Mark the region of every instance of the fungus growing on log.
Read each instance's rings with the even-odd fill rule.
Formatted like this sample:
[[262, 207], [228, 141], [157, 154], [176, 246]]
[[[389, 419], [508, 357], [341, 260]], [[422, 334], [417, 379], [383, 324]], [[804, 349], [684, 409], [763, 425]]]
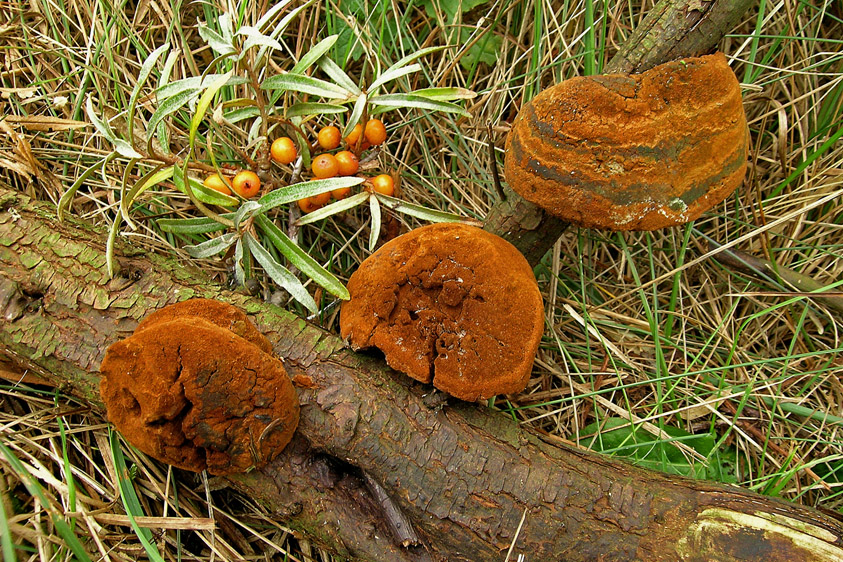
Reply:
[[523, 256], [506, 240], [474, 227], [451, 223], [425, 226], [393, 239], [364, 261], [347, 283], [351, 298], [343, 304], [340, 319], [341, 334], [355, 349], [378, 347], [391, 367], [463, 400], [471, 401], [523, 390], [528, 382], [533, 362], [543, 331], [543, 304], [533, 273]]
[[299, 405], [293, 386], [280, 360], [272, 355], [270, 344], [241, 311], [228, 304], [205, 299], [193, 299], [156, 311], [141, 322], [132, 336], [110, 346], [101, 366], [101, 394], [106, 405], [108, 418], [131, 444], [150, 456], [180, 468], [196, 471], [208, 470], [212, 474], [230, 474], [265, 465], [275, 457], [290, 440], [298, 423]]
[[728, 196], [742, 183], [747, 165], [749, 135], [738, 82], [722, 53], [670, 62], [637, 75], [613, 74], [571, 78], [541, 92], [519, 112], [507, 140], [504, 174], [511, 188], [524, 198], [560, 218], [583, 227], [617, 230], [653, 230], [692, 221]]

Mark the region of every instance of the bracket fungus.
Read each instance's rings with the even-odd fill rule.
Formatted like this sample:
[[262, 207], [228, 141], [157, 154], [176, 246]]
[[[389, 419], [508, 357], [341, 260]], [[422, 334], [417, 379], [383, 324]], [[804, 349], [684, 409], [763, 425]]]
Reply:
[[355, 349], [376, 347], [384, 353], [387, 363], [395, 369], [463, 400], [471, 401], [523, 390], [528, 382], [533, 362], [543, 331], [543, 304], [533, 273], [524, 257], [508, 241], [480, 229], [462, 224], [448, 223], [422, 227], [391, 240], [361, 264], [347, 283], [351, 298], [342, 305], [340, 320], [341, 333]]
[[298, 399], [281, 361], [272, 355], [271, 345], [241, 310], [222, 302], [205, 299], [194, 299], [165, 307], [144, 319], [131, 336], [110, 346], [101, 365], [101, 394], [106, 405], [108, 418], [131, 444], [150, 456], [183, 469], [221, 474], [243, 472], [271, 461], [291, 439], [299, 418]]
[[727, 197], [742, 183], [747, 165], [749, 134], [738, 81], [721, 52], [712, 55], [669, 62], [637, 75], [614, 74], [571, 78], [543, 91], [521, 109], [506, 140], [505, 176], [511, 188], [524, 198], [563, 220], [585, 227], [618, 230], [652, 230], [690, 222]]

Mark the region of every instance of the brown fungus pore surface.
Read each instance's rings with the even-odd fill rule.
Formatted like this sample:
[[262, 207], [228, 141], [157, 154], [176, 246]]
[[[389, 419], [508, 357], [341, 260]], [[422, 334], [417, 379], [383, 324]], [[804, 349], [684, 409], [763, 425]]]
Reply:
[[[292, 384], [280, 361], [262, 349], [271, 349], [268, 342], [238, 309], [223, 303], [199, 299], [174, 306], [173, 310], [162, 309], [144, 320], [133, 335], [109, 347], [102, 365], [101, 395], [106, 403], [108, 418], [131, 444], [150, 456], [183, 469], [221, 474], [243, 472], [271, 461], [291, 439], [298, 422], [299, 406]], [[233, 319], [235, 331], [220, 326], [229, 324]], [[254, 339], [254, 343], [238, 335], [236, 331]]]
[[341, 333], [355, 349], [375, 347], [381, 350], [390, 366], [463, 400], [485, 399], [495, 395], [519, 392], [526, 387], [543, 330], [542, 300], [531, 268], [516, 248], [502, 238], [474, 227], [452, 223], [425, 226], [393, 239], [364, 261], [349, 280], [348, 288], [352, 298], [342, 306], [340, 322]]
[[747, 165], [749, 135], [738, 81], [722, 53], [670, 62], [637, 75], [602, 75], [572, 78], [547, 89], [522, 108], [506, 141], [505, 176], [512, 190], [556, 216], [580, 226], [616, 230], [650, 230], [682, 224], [695, 219], [728, 196], [742, 183]]

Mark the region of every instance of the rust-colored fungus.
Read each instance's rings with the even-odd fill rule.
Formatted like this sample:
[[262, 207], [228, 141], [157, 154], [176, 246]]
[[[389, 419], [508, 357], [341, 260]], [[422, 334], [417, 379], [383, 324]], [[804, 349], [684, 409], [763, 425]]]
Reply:
[[109, 347], [102, 365], [101, 393], [107, 408], [108, 418], [131, 444], [151, 456], [178, 467], [195, 471], [207, 470], [214, 475], [243, 472], [252, 467], [264, 465], [277, 455], [290, 440], [298, 422], [299, 406], [292, 384], [280, 361], [268, 352], [271, 348], [266, 340], [239, 310], [226, 304], [201, 298], [160, 310], [144, 320], [133, 335]]
[[368, 258], [349, 279], [348, 288], [352, 298], [342, 306], [340, 322], [342, 336], [355, 348], [376, 347], [383, 351], [390, 366], [420, 381], [429, 383], [458, 398], [470, 401], [523, 390], [529, 379], [532, 365], [543, 330], [542, 300], [533, 273], [524, 257], [509, 242], [480, 229], [460, 224], [434, 224], [417, 229], [393, 239]]
[[542, 92], [521, 110], [507, 139], [505, 175], [512, 190], [552, 214], [580, 226], [618, 230], [652, 230], [689, 222], [724, 199], [742, 183], [746, 171], [749, 137], [739, 84], [722, 53], [696, 58], [688, 58], [664, 64], [638, 75], [603, 75], [571, 78]]

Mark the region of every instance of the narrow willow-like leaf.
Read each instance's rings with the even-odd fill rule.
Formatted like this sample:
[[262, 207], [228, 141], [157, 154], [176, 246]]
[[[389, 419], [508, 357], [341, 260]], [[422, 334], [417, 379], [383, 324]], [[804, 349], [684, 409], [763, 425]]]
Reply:
[[341, 212], [348, 210], [367, 201], [369, 197], [368, 192], [362, 192], [347, 198], [337, 201], [299, 218], [296, 222], [297, 225], [304, 225], [319, 221]]
[[58, 534], [64, 541], [78, 562], [91, 562], [89, 555], [80, 541], [66, 521], [55, 510], [44, 494], [38, 482], [30, 473], [23, 464], [5, 444], [0, 443], [0, 450], [17, 477], [25, 486], [31, 497], [38, 498], [43, 509], [47, 511]]
[[237, 240], [234, 253], [234, 274], [235, 284], [237, 287], [241, 287], [245, 284], [246, 274], [243, 265], [244, 253], [244, 242], [242, 237]]
[[337, 177], [325, 179], [314, 180], [293, 184], [287, 187], [275, 190], [261, 197], [258, 201], [264, 211], [268, 210], [281, 205], [294, 202], [304, 198], [309, 197], [337, 189], [356, 186], [364, 182], [365, 178], [353, 177]]
[[[238, 206], [239, 200], [232, 196], [227, 195], [207, 187], [197, 179], [189, 176], [190, 186], [196, 198], [203, 203], [228, 207]], [[181, 168], [175, 166], [175, 172], [173, 175], [173, 183], [176, 188], [183, 193], [187, 194], [184, 184], [183, 172]]]
[[314, 95], [326, 98], [337, 99], [345, 99], [350, 97], [350, 92], [330, 82], [308, 76], [289, 73], [268, 77], [261, 85], [261, 89], [274, 90], [296, 91], [302, 93]]
[[129, 144], [134, 146], [134, 115], [137, 99], [143, 86], [146, 82], [155, 64], [162, 53], [169, 48], [169, 44], [165, 43], [152, 52], [143, 63], [136, 79], [135, 84], [131, 93], [128, 108], [127, 116]]
[[244, 235], [243, 240], [251, 253], [273, 281], [284, 289], [297, 301], [307, 308], [311, 312], [317, 312], [317, 306], [313, 298], [299, 280], [287, 269], [276, 261], [263, 246], [248, 233]]
[[203, 120], [208, 108], [217, 92], [224, 86], [230, 77], [233, 71], [231, 71], [216, 79], [201, 96], [197, 105], [194, 116], [191, 120], [189, 134], [189, 144], [192, 148], [195, 143], [195, 139], [199, 124]]
[[262, 209], [261, 205], [256, 201], [247, 201], [241, 205], [239, 209], [235, 212], [233, 221], [235, 225], [239, 227], [244, 221], [245, 219], [249, 218]]
[[120, 203], [120, 210], [125, 220], [135, 229], [129, 217], [129, 209], [136, 198], [148, 189], [172, 177], [174, 166], [163, 168], [159, 166], [147, 173], [134, 184], [132, 188], [125, 193], [121, 198]]
[[[315, 0], [308, 0], [292, 10], [276, 25], [272, 32], [266, 35], [269, 37], [277, 40], [280, 35], [289, 24], [299, 13], [310, 5]], [[255, 59], [255, 66], [260, 65], [266, 51], [266, 47], [261, 47]], [[258, 28], [263, 28], [259, 24]]]
[[318, 62], [319, 67], [336, 83], [350, 92], [355, 95], [359, 95], [361, 91], [357, 85], [333, 60], [328, 57], [323, 57]]
[[113, 142], [114, 148], [117, 153], [127, 158], [139, 159], [144, 157], [134, 149], [130, 143], [123, 139], [116, 138]]
[[478, 226], [483, 225], [478, 221], [457, 215], [411, 203], [392, 197], [381, 194], [374, 194], [383, 205], [397, 212], [399, 212], [424, 220], [432, 222], [461, 222]]
[[118, 212], [110, 228], [106, 246], [106, 259], [107, 275], [111, 280], [114, 276], [115, 271], [114, 262], [114, 246], [119, 230], [122, 219], [122, 215]]
[[402, 67], [428, 54], [451, 48], [451, 46], [435, 46], [433, 47], [428, 47], [409, 54], [399, 60], [388, 68], [385, 72], [389, 72]]
[[221, 35], [204, 23], [198, 23], [198, 31], [200, 36], [211, 48], [215, 52], [221, 55], [227, 55], [235, 52], [236, 50], [230, 41], [228, 41]]
[[64, 219], [64, 214], [69, 207], [74, 197], [80, 186], [88, 180], [94, 173], [116, 157], [117, 153], [111, 153], [104, 158], [96, 162], [81, 174], [61, 197], [57, 206], [57, 217], [60, 222]]
[[351, 297], [346, 287], [332, 274], [302, 249], [268, 218], [263, 215], [256, 216], [256, 222], [274, 246], [295, 266], [308, 277], [334, 295], [343, 300], [347, 300]]
[[185, 246], [184, 249], [192, 257], [196, 259], [203, 259], [216, 255], [225, 251], [233, 245], [237, 239], [237, 233], [231, 232], [205, 241], [198, 244]]
[[[197, 234], [208, 233], [223, 230], [227, 227], [212, 218], [206, 217], [196, 217], [198, 218], [180, 219], [159, 219], [157, 222], [158, 227], [163, 231], [178, 234]], [[233, 216], [233, 212], [222, 216], [231, 219]]]
[[246, 36], [246, 40], [243, 44], [239, 59], [242, 59], [248, 49], [259, 45], [263, 47], [278, 50], [283, 50], [283, 46], [276, 40], [261, 33], [257, 28], [249, 26], [242, 26], [235, 34]]
[[255, 107], [245, 107], [236, 109], [224, 114], [224, 119], [229, 123], [234, 124], [249, 118], [259, 117], [260, 113], [259, 109]]
[[106, 121], [100, 119], [94, 110], [90, 94], [86, 100], [86, 112], [90, 120], [99, 133], [111, 143], [114, 144], [117, 138]]
[[369, 241], [369, 251], [374, 252], [380, 233], [381, 225], [381, 208], [378, 199], [375, 194], [371, 194], [369, 198], [371, 217], [371, 227]]
[[148, 126], [149, 130], [155, 130], [159, 124], [168, 116], [177, 111], [194, 98], [198, 97], [200, 90], [197, 88], [193, 88], [179, 92], [163, 100], [157, 107], [150, 120]]
[[438, 101], [424, 97], [412, 94], [384, 94], [386, 95], [373, 96], [369, 100], [372, 105], [424, 109], [447, 113], [455, 113], [465, 117], [471, 117], [471, 114], [463, 108], [453, 103]]
[[444, 87], [442, 88], [428, 88], [411, 91], [410, 94], [438, 101], [447, 101], [472, 99], [477, 96], [476, 92], [465, 88], [453, 87]]
[[114, 466], [118, 479], [120, 494], [130, 525], [135, 533], [147, 554], [152, 562], [165, 562], [154, 543], [154, 539], [150, 529], [140, 527], [135, 520], [135, 516], [143, 516], [144, 514], [141, 504], [132, 484], [116, 432], [111, 431], [109, 437]]
[[285, 112], [285, 116], [289, 118], [293, 117], [311, 115], [317, 115], [338, 114], [347, 112], [348, 108], [344, 106], [335, 104], [312, 102], [296, 103], [288, 107]]
[[[171, 82], [159, 88], [156, 92], [156, 96], [159, 102], [182, 92], [189, 90], [201, 90], [211, 85], [224, 74], [208, 74], [203, 77], [191, 77]], [[224, 76], [230, 76], [226, 85], [239, 85], [247, 82], [247, 78], [232, 75], [228, 73]]]
[[299, 61], [290, 72], [296, 74], [302, 74], [323, 56], [336, 42], [339, 35], [335, 34], [327, 37], [312, 47], [308, 52], [303, 55]]
[[360, 120], [366, 108], [367, 102], [367, 95], [361, 93], [358, 97], [350, 117], [343, 130], [342, 134], [343, 138], [347, 137]]
[[399, 68], [389, 69], [376, 78], [370, 85], [368, 89], [370, 93], [380, 86], [388, 82], [411, 73], [421, 70], [421, 66], [418, 64], [412, 64], [407, 66]]
[[276, 4], [265, 13], [258, 21], [254, 27], [263, 32], [264, 28], [275, 16], [279, 12], [283, 9], [289, 4], [291, 0], [284, 0]]

